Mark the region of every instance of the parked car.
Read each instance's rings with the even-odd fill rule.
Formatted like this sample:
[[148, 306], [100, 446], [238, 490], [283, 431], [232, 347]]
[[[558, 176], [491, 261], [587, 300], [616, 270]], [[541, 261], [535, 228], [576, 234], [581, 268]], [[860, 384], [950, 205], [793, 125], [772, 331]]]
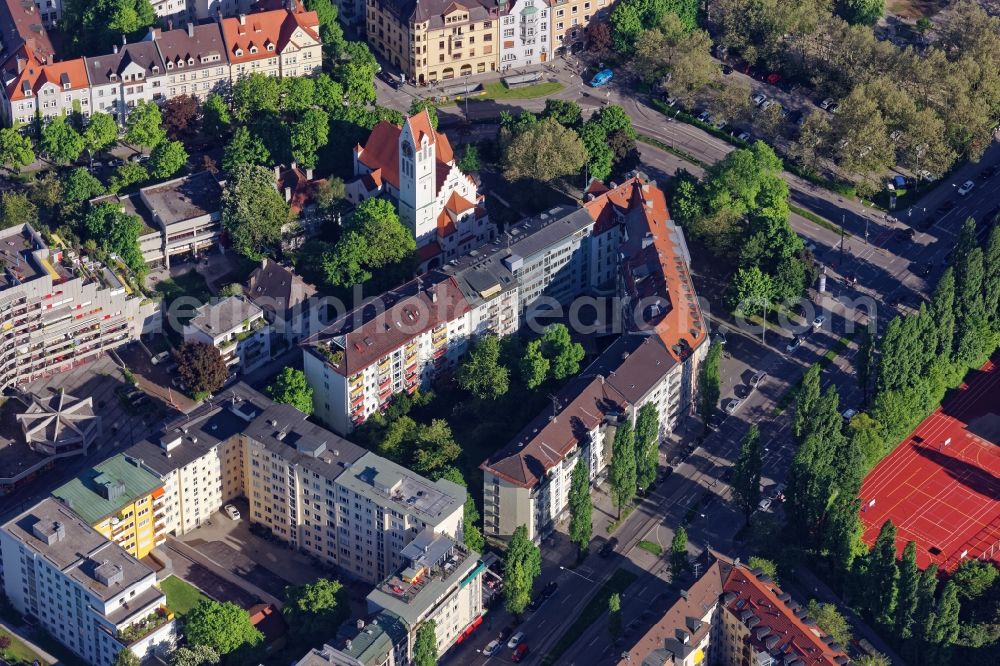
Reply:
[[802, 340], [798, 336], [794, 336], [792, 340], [786, 347], [786, 351], [790, 353], [794, 352], [801, 346]]
[[824, 324], [826, 319], [825, 315], [817, 315], [812, 322], [812, 326], [814, 329], [818, 329], [822, 328], [823, 324]]
[[486, 645], [486, 646], [483, 650], [483, 654], [486, 656], [492, 656], [497, 653], [501, 646], [502, 645], [500, 640], [494, 639]]
[[224, 510], [230, 519], [236, 521], [240, 520], [241, 516], [240, 512], [235, 506], [231, 504], [224, 505]]
[[996, 174], [998, 170], [997, 166], [988, 166], [981, 171], [979, 175], [980, 179], [987, 180], [991, 178]]
[[833, 103], [828, 109], [828, 111], [834, 114], [838, 114], [840, 108], [839, 103]]
[[744, 142], [751, 143], [752, 141], [752, 136], [749, 132], [743, 131], [736, 137]]
[[618, 539], [615, 536], [603, 543], [599, 551], [599, 556], [604, 558], [608, 557], [614, 553], [614, 551], [618, 544]]
[[847, 408], [842, 412], [842, 416], [845, 421], [850, 421], [853, 417], [857, 415], [857, 411], [851, 408]]
[[957, 193], [961, 196], [965, 196], [973, 190], [975, 186], [975, 182], [971, 180], [967, 180], [958, 188]]
[[764, 95], [759, 92], [751, 97], [751, 101], [753, 102], [755, 106], [760, 106], [767, 101], [768, 98]]
[[527, 644], [521, 644], [514, 650], [511, 656], [512, 661], [516, 663], [521, 662], [525, 658], [529, 651], [529, 648]]
[[725, 119], [717, 119], [712, 124], [716, 129], [721, 130], [726, 126], [727, 120]]
[[697, 116], [697, 120], [704, 123], [708, 123], [711, 119], [709, 112], [703, 111]]
[[727, 338], [724, 330], [720, 328], [716, 329], [714, 337], [716, 341], [718, 341], [720, 345], [725, 346], [727, 343]]
[[942, 215], [950, 211], [955, 208], [956, 204], [954, 200], [947, 200], [940, 205], [935, 211], [938, 214]]
[[170, 353], [168, 351], [164, 351], [156, 354], [151, 357], [151, 364], [156, 365], [166, 360], [170, 357]]
[[730, 414], [734, 414], [742, 404], [742, 399], [735, 398], [730, 400], [727, 404], [725, 408], [726, 413]]
[[767, 373], [763, 371], [757, 371], [750, 377], [749, 383], [752, 388], [757, 388], [764, 381], [767, 376]]
[[610, 82], [613, 77], [613, 72], [609, 69], [603, 69], [595, 74], [589, 83], [593, 87], [600, 87]]
[[771, 496], [773, 499], [777, 499], [782, 496], [786, 487], [784, 483], [778, 483], [772, 490]]
[[732, 67], [730, 65], [724, 64], [722, 67], [722, 73], [725, 75], [729, 75], [734, 71]]
[[767, 511], [770, 507], [773, 501], [769, 498], [762, 498], [759, 503], [758, 506], [761, 511]]
[[897, 229], [894, 234], [897, 240], [903, 241], [908, 240], [912, 240], [915, 236], [916, 231], [912, 228], [908, 227], [903, 229]]
[[543, 589], [541, 593], [542, 598], [546, 600], [553, 596], [558, 589], [558, 583], [555, 581], [550, 581]]
[[524, 633], [518, 630], [509, 640], [506, 646], [510, 649], [514, 649], [519, 646], [522, 642], [524, 638]]
[[832, 98], [826, 98], [819, 103], [819, 107], [824, 110], [828, 110], [835, 102]]
[[761, 111], [765, 111], [773, 106], [779, 105], [777, 104], [779, 103], [774, 100], [769, 99], [761, 104], [760, 107]]

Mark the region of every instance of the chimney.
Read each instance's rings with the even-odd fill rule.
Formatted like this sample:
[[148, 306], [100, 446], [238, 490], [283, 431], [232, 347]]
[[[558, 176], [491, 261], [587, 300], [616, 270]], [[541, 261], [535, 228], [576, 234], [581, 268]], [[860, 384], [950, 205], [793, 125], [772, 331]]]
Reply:
[[127, 39], [126, 35], [123, 34], [122, 37], [122, 42], [123, 46], [127, 44]]
[[293, 160], [291, 163], [290, 168], [293, 171], [297, 169], [297, 165], [296, 161]]
[[192, 22], [188, 22], [187, 25], [187, 33], [189, 38], [193, 38], [194, 36], [194, 25]]
[[274, 167], [274, 177], [276, 181], [280, 181], [281, 172], [281, 168], [279, 164]]
[[240, 14], [238, 18], [240, 26], [241, 25], [245, 25], [246, 23], [246, 15], [244, 14]]
[[172, 30], [173, 28], [173, 20], [172, 18], [167, 20], [168, 30]]
[[114, 45], [113, 46], [113, 53], [116, 54], [119, 52], [119, 49], [117, 44], [116, 44]]
[[313, 169], [308, 167], [305, 171], [306, 175], [306, 179], [309, 181], [313, 181]]
[[157, 28], [150, 26], [148, 32], [148, 41], [155, 41], [157, 38], [159, 32]]
[[291, 201], [292, 195], [292, 191], [290, 186], [286, 186], [284, 189], [284, 194], [286, 203]]

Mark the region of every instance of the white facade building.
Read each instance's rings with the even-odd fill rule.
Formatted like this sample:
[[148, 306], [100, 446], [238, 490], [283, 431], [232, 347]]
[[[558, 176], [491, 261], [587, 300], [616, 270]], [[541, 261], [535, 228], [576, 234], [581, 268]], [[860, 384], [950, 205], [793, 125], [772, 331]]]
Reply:
[[203, 305], [196, 310], [196, 316], [184, 327], [184, 338], [186, 342], [199, 342], [215, 346], [220, 352], [226, 364], [243, 372], [250, 372], [270, 360], [270, 330], [262, 309], [240, 296], [230, 296], [220, 301]]
[[546, 62], [551, 57], [550, 38], [550, 10], [548, 0], [501, 0], [499, 6], [501, 14], [500, 23], [500, 72]]
[[175, 625], [167, 612], [165, 595], [156, 586], [155, 572], [99, 533], [54, 499], [47, 498], [0, 527], [0, 553], [3, 565], [3, 590], [10, 602], [19, 613], [33, 615], [47, 632], [84, 661], [95, 666], [112, 666], [119, 651], [129, 649], [141, 660], [154, 651], [171, 649], [176, 639]]

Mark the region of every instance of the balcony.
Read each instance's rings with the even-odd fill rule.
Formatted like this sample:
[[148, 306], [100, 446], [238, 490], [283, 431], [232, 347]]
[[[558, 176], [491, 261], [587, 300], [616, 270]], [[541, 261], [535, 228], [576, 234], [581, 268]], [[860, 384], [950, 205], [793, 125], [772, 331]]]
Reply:
[[362, 384], [363, 377], [362, 373], [358, 373], [349, 378], [348, 382], [350, 387], [353, 389], [360, 386], [361, 382]]
[[127, 646], [135, 643], [149, 635], [174, 619], [174, 613], [164, 606], [161, 606], [152, 613], [129, 626], [118, 630], [116, 637], [118, 641]]

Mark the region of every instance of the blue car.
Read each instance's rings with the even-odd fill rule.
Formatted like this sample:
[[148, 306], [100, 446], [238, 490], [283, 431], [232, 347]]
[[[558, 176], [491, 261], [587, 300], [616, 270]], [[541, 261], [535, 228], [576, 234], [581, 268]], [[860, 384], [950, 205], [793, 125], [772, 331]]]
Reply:
[[593, 87], [599, 87], [604, 85], [611, 81], [613, 77], [613, 72], [609, 69], [605, 69], [596, 73], [589, 84]]

